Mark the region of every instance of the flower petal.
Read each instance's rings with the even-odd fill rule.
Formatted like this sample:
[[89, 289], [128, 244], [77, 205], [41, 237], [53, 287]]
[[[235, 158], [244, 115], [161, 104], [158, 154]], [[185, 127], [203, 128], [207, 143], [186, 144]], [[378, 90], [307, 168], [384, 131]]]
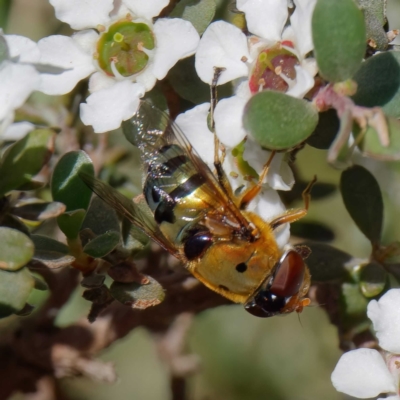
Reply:
[[35, 129], [35, 127], [32, 123], [25, 121], [20, 122], [14, 123], [9, 126], [5, 130], [2, 134], [0, 132], [0, 139], [6, 141], [15, 141], [21, 139], [26, 136], [29, 132]]
[[[294, 183], [294, 179], [293, 174], [284, 159], [284, 153], [276, 153], [272, 161], [267, 174], [266, 182], [272, 189], [279, 190], [290, 190]], [[244, 149], [243, 157], [258, 174], [260, 174], [265, 164], [268, 160], [270, 156], [270, 152], [262, 149], [257, 143], [250, 139], [245, 142], [245, 151]]]
[[56, 17], [60, 20], [69, 24], [74, 29], [79, 30], [89, 28], [95, 28], [99, 25], [106, 25], [109, 21], [109, 14], [113, 9], [113, 0], [49, 0], [55, 9]]
[[77, 45], [87, 54], [91, 57], [93, 57], [97, 44], [97, 40], [99, 39], [99, 35], [95, 30], [91, 29], [87, 29], [87, 30], [80, 31], [71, 36], [73, 37], [72, 38]]
[[294, 0], [296, 7], [294, 12], [290, 18], [291, 25], [294, 31], [296, 38], [296, 46], [300, 53], [303, 57], [309, 52], [313, 49], [312, 33], [311, 28], [311, 20], [314, 9], [315, 8], [316, 0]]
[[[280, 198], [278, 193], [275, 190], [267, 188], [263, 188], [260, 194], [248, 205], [247, 210], [255, 213], [260, 216], [263, 220], [268, 222], [281, 215], [285, 213], [286, 209]], [[288, 243], [290, 236], [290, 224], [284, 224], [274, 231], [275, 237], [278, 245], [281, 249]]]
[[214, 76], [214, 67], [218, 67], [225, 68], [218, 81], [218, 84], [223, 84], [239, 77], [248, 76], [248, 67], [244, 61], [250, 60], [250, 57], [247, 44], [247, 39], [243, 32], [235, 26], [224, 21], [218, 21], [213, 23], [207, 28], [202, 37], [196, 53], [195, 66], [198, 76], [206, 83], [211, 84]]
[[203, 103], [186, 112], [181, 114], [176, 118], [176, 122], [201, 158], [209, 167], [213, 168], [214, 156], [214, 136], [208, 128], [207, 121], [210, 105], [210, 103]]
[[372, 321], [380, 345], [383, 349], [396, 354], [400, 354], [400, 289], [391, 289], [380, 298], [379, 301], [373, 300], [368, 304], [367, 315]]
[[377, 350], [363, 348], [347, 352], [342, 355], [331, 376], [333, 386], [339, 391], [358, 398], [369, 398], [377, 396], [381, 393], [396, 392], [396, 388], [394, 380], [387, 367], [381, 355]]
[[17, 61], [27, 63], [37, 63], [40, 58], [40, 52], [37, 43], [26, 37], [17, 35], [4, 35], [8, 46], [10, 56], [13, 60], [17, 58]]
[[148, 66], [150, 67], [146, 69], [135, 76], [135, 80], [137, 83], [141, 83], [144, 87], [146, 91], [146, 92], [151, 90], [155, 85], [157, 81], [157, 79], [154, 75], [153, 71], [152, 66]]
[[86, 125], [92, 125], [95, 132], [100, 133], [116, 129], [121, 125], [122, 121], [126, 120], [134, 115], [138, 107], [140, 97], [144, 95], [144, 89], [142, 85], [137, 83], [133, 83], [129, 81], [116, 82], [112, 87], [106, 89], [100, 90], [92, 94], [86, 99], [86, 103], [80, 104], [80, 109], [82, 122]]
[[169, 0], [122, 0], [126, 7], [128, 7], [137, 17], [141, 17], [150, 20], [154, 17], [159, 15], [160, 12], [169, 4]]
[[226, 146], [232, 148], [238, 145], [245, 137], [246, 133], [242, 125], [243, 112], [247, 99], [237, 96], [232, 96], [232, 97], [220, 100], [216, 107], [214, 117], [215, 121], [216, 133], [220, 141]]
[[41, 57], [40, 62], [43, 64], [48, 64], [65, 69], [65, 71], [58, 74], [43, 73], [41, 76], [40, 90], [45, 93], [51, 95], [58, 95], [70, 92], [80, 80], [91, 74], [95, 69], [92, 57], [85, 53], [76, 43], [71, 37], [56, 35], [47, 37], [39, 41], [38, 45], [41, 52]]
[[313, 76], [310, 75], [308, 71], [300, 66], [295, 66], [296, 73], [295, 84], [289, 88], [289, 90], [285, 93], [293, 97], [302, 98], [313, 88], [315, 83]]
[[29, 65], [15, 64], [11, 62], [4, 62], [0, 71], [0, 121], [4, 119], [10, 112], [12, 112], [23, 104], [34, 90], [37, 89], [39, 82], [39, 75], [35, 68]]
[[288, 17], [287, 1], [277, 0], [237, 0], [237, 8], [245, 13], [247, 25], [250, 32], [265, 39], [273, 41], [279, 41], [281, 38], [282, 31]]
[[92, 74], [89, 80], [89, 89], [90, 93], [93, 93], [100, 90], [109, 88], [113, 86], [116, 82], [116, 80], [112, 77], [107, 76], [107, 75], [102, 72], [94, 72], [96, 73]]
[[194, 54], [200, 39], [198, 33], [191, 23], [182, 19], [175, 18], [173, 19], [159, 19], [154, 25], [154, 33], [156, 37], [156, 48], [152, 72], [157, 79], [163, 79], [171, 68], [175, 65], [178, 60]]

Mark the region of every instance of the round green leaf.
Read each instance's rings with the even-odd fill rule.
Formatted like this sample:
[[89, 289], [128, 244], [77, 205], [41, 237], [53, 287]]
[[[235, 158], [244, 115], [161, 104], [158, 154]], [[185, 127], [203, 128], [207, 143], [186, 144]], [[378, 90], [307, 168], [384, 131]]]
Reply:
[[372, 174], [368, 170], [357, 164], [342, 172], [340, 186], [343, 200], [347, 210], [358, 227], [369, 240], [374, 244], [379, 242], [382, 230], [383, 216], [383, 201], [381, 192], [378, 183]]
[[378, 54], [370, 58], [363, 63], [353, 78], [356, 82], [358, 86], [357, 91], [353, 98], [357, 105], [368, 107], [381, 106], [387, 115], [400, 118], [400, 52], [395, 51], [391, 51]]
[[72, 238], [76, 237], [82, 224], [85, 214], [84, 210], [88, 208], [92, 192], [82, 180], [78, 174], [82, 172], [94, 177], [94, 170], [92, 162], [86, 153], [82, 151], [74, 151], [64, 154], [55, 167], [51, 183], [51, 187], [53, 199], [66, 205], [66, 211], [72, 215], [64, 214], [57, 218], [60, 228], [68, 238]]
[[0, 270], [0, 319], [8, 316], [23, 309], [31, 291], [34, 288], [35, 282], [32, 276], [26, 268], [15, 271], [16, 272]]
[[34, 175], [36, 175], [47, 162], [53, 153], [54, 131], [50, 129], [38, 129], [31, 132], [22, 139], [13, 144], [7, 149], [0, 162], [0, 197], [10, 191], [16, 189], [30, 181]]
[[83, 248], [83, 252], [94, 258], [100, 258], [105, 256], [111, 252], [118, 244], [120, 241], [120, 233], [115, 231], [110, 231], [98, 236], [92, 240]]
[[363, 13], [353, 0], [318, 0], [313, 13], [312, 22], [312, 33], [314, 45], [314, 52], [318, 65], [320, 74], [326, 79], [332, 82], [340, 82], [345, 80], [351, 78], [358, 69], [364, 56], [366, 48], [366, 30]]
[[318, 113], [311, 103], [301, 99], [295, 98], [279, 92], [269, 91], [264, 91], [253, 96], [246, 105], [243, 120], [243, 125], [246, 131], [263, 147], [270, 150], [283, 150], [291, 148], [299, 144], [308, 138], [314, 130], [318, 121]]
[[74, 211], [80, 209], [87, 209], [89, 204], [92, 193], [91, 191], [78, 175], [78, 173], [83, 172], [94, 177], [94, 170], [92, 162], [87, 154], [83, 151], [73, 151], [63, 155], [58, 162], [55, 167], [51, 182], [51, 187], [53, 198], [54, 200], [65, 204], [67, 212]]
[[35, 253], [33, 257], [35, 261], [36, 260], [47, 266], [47, 267], [52, 269], [59, 268], [69, 265], [76, 259], [73, 256], [69, 254], [69, 249], [66, 245], [51, 238], [46, 236], [40, 235], [32, 235], [31, 238], [35, 246]]
[[52, 202], [48, 203], [44, 202], [42, 203], [30, 203], [15, 207], [11, 209], [11, 213], [23, 219], [34, 221], [42, 221], [47, 219], [56, 217], [61, 214], [65, 211], [65, 205], [61, 203], [57, 202]]
[[101, 235], [109, 231], [114, 231], [119, 232], [120, 230], [119, 220], [116, 211], [105, 202], [98, 197], [94, 196], [91, 202], [82, 225], [82, 230], [87, 228], [91, 230], [95, 235]]
[[215, 14], [216, 9], [216, 5], [215, 0], [182, 0], [178, 2], [178, 3], [170, 14], [169, 16], [172, 18], [181, 18], [190, 22], [191, 22], [200, 35], [203, 33], [213, 19]]
[[0, 227], [0, 269], [11, 271], [15, 271], [20, 269], [30, 261], [34, 253], [34, 247], [33, 243], [29, 237], [17, 230], [6, 227]]
[[165, 296], [165, 293], [162, 287], [156, 280], [149, 276], [147, 276], [149, 282], [146, 284], [113, 282], [110, 288], [111, 293], [114, 298], [123, 304], [130, 306], [133, 308], [144, 309], [148, 307], [157, 305], [163, 301]]
[[332, 144], [335, 138], [339, 131], [340, 127], [340, 121], [337, 115], [337, 111], [333, 109], [329, 109], [329, 110], [319, 113], [319, 117], [317, 125], [314, 131], [311, 135], [306, 141], [307, 144], [315, 148], [320, 149], [328, 149]]
[[366, 25], [367, 38], [373, 40], [375, 44], [375, 50], [381, 51], [386, 49], [389, 41], [384, 28], [383, 28], [386, 22], [386, 17], [385, 13], [386, 9], [386, 0], [357, 0], [360, 6], [364, 13]]
[[312, 283], [324, 282], [341, 281], [345, 279], [349, 274], [346, 267], [352, 259], [352, 256], [344, 252], [329, 245], [325, 244], [308, 242], [307, 242], [301, 244], [305, 245], [311, 249], [311, 253], [306, 262], [311, 274]]
[[360, 287], [363, 294], [367, 297], [374, 297], [380, 294], [384, 289], [388, 280], [388, 275], [381, 265], [375, 262], [371, 262], [363, 266], [360, 275]]
[[67, 238], [73, 239], [77, 237], [82, 225], [86, 212], [85, 210], [82, 209], [78, 210], [65, 213], [57, 218], [57, 222], [59, 227], [63, 233], [67, 236]]

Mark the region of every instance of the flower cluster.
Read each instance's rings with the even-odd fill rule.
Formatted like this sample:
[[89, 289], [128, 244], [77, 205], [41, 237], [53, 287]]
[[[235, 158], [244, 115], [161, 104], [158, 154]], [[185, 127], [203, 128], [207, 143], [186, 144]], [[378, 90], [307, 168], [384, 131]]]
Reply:
[[[289, 18], [289, 9], [293, 4], [284, 0], [275, 1], [237, 0], [237, 7], [242, 13], [242, 22], [247, 26], [248, 34], [231, 23], [220, 21], [212, 22], [201, 37], [191, 23], [183, 19], [157, 17], [170, 2], [166, 0], [141, 1], [137, 0], [49, 0], [55, 9], [56, 17], [77, 31], [72, 37], [59, 35], [45, 37], [36, 44], [28, 39], [14, 36], [6, 36], [11, 58], [2, 64], [0, 80], [9, 86], [0, 91], [0, 103], [6, 98], [14, 99], [1, 109], [0, 120], [4, 131], [13, 119], [12, 111], [22, 105], [34, 89], [49, 95], [61, 95], [71, 92], [79, 81], [89, 77], [89, 95], [80, 106], [80, 117], [84, 124], [91, 125], [97, 134], [118, 128], [122, 122], [133, 116], [142, 97], [155, 86], [157, 80], [163, 79], [178, 60], [195, 54], [195, 65], [198, 76], [208, 84], [212, 83], [215, 67], [224, 69], [216, 84], [231, 82], [236, 89], [234, 96], [219, 101], [215, 110], [215, 131], [225, 150], [224, 167], [234, 190], [240, 190], [257, 180], [270, 153], [259, 146], [243, 129], [242, 120], [245, 105], [252, 95], [264, 90], [280, 91], [292, 96], [302, 98], [314, 86], [314, 77], [317, 71], [314, 59], [308, 56], [313, 48], [311, 36], [311, 17], [316, 0], [294, 0], [295, 9]], [[286, 210], [275, 190], [290, 190], [294, 182], [293, 174], [285, 159], [286, 155], [283, 151], [274, 156], [261, 194], [248, 207], [268, 221]], [[207, 124], [211, 104], [204, 103], [179, 116], [177, 121], [202, 158], [213, 168], [214, 152], [214, 137]], [[289, 236], [288, 225], [278, 235], [281, 246], [287, 243]], [[3, 133], [3, 139], [19, 138], [21, 133]], [[34, 67], [40, 64], [52, 68], [42, 68], [40, 72]], [[32, 124], [24, 124], [25, 131], [31, 128]]]
[[383, 393], [390, 394], [390, 396], [384, 398], [396, 399], [400, 399], [400, 289], [392, 289], [379, 299], [379, 301], [373, 300], [368, 304], [368, 316], [371, 320], [382, 351], [379, 351], [374, 349], [362, 348], [345, 353], [340, 359], [331, 377], [334, 387], [339, 391], [358, 398], [370, 398], [375, 397]]

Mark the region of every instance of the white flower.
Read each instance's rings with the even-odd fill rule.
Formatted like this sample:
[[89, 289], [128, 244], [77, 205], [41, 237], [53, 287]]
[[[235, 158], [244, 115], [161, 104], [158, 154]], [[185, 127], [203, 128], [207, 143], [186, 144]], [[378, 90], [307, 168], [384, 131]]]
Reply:
[[[218, 81], [219, 85], [239, 78], [243, 80], [237, 87], [235, 96], [221, 100], [217, 105], [215, 112], [216, 133], [223, 144], [229, 148], [234, 148], [247, 136], [242, 124], [244, 107], [252, 95], [262, 90], [269, 89], [278, 90], [295, 97], [303, 97], [314, 85], [313, 76], [317, 73], [315, 59], [305, 58], [306, 54], [312, 50], [311, 19], [316, 0], [295, 0], [296, 9], [290, 18], [291, 25], [284, 29], [288, 16], [288, 2], [281, 0], [237, 0], [237, 8], [245, 13], [247, 27], [252, 35], [248, 37], [238, 28], [224, 21], [218, 21], [211, 24], [204, 33], [196, 53], [196, 70], [202, 81], [211, 84], [214, 74], [214, 67], [225, 68]], [[274, 189], [289, 190], [295, 181], [290, 170], [286, 165], [283, 179], [273, 181], [268, 178], [268, 184]], [[250, 153], [246, 151], [244, 155], [245, 160], [260, 174], [262, 166], [260, 162], [265, 158], [250, 157]], [[245, 145], [254, 147], [250, 136]]]
[[337, 390], [358, 398], [368, 398], [375, 397], [382, 393], [392, 394], [393, 395], [385, 398], [400, 399], [400, 302], [400, 289], [392, 289], [379, 299], [379, 301], [373, 300], [369, 303], [367, 312], [368, 316], [372, 321], [380, 346], [385, 352], [379, 352], [373, 349], [359, 349], [347, 352], [340, 359], [331, 377], [333, 384]]
[[[202, 160], [213, 170], [214, 168], [214, 136], [208, 128], [207, 121], [210, 107], [210, 103], [204, 103], [180, 115], [176, 118], [176, 122]], [[247, 210], [255, 213], [266, 221], [270, 221], [280, 215], [284, 214], [286, 210], [276, 191], [265, 186], [259, 195], [248, 205]], [[238, 167], [238, 162], [237, 158], [233, 156], [232, 151], [227, 151], [224, 161], [223, 166], [233, 190], [243, 186], [247, 186], [248, 182], [243, 175], [242, 171]], [[290, 235], [290, 224], [285, 224], [280, 229], [276, 230], [275, 235], [277, 240], [278, 246], [282, 248], [288, 243]], [[276, 178], [274, 173], [271, 170], [272, 179]]]
[[38, 88], [40, 76], [34, 65], [40, 60], [40, 53], [37, 44], [31, 40], [25, 37], [16, 35], [2, 35], [0, 29], [0, 46], [4, 47], [6, 56], [0, 66], [0, 141], [7, 140], [17, 140], [24, 136], [27, 132], [33, 128], [31, 124], [22, 122], [17, 124], [12, 124], [14, 117], [14, 111], [18, 108], [22, 106], [34, 90]]
[[87, 104], [81, 104], [81, 119], [87, 125], [92, 125], [95, 131], [99, 133], [118, 128], [123, 120], [129, 119], [136, 111], [140, 97], [153, 88], [157, 80], [163, 79], [174, 64], [180, 59], [194, 54], [199, 41], [199, 35], [190, 22], [179, 19], [159, 18], [153, 25], [152, 18], [158, 15], [164, 7], [168, 5], [169, 0], [49, 0], [56, 10], [56, 15], [60, 20], [69, 23], [73, 29], [84, 29], [71, 37], [57, 35], [44, 38], [38, 44], [42, 55], [41, 62], [57, 66], [67, 70], [59, 74], [45, 74], [41, 81], [40, 90], [47, 94], [55, 95], [69, 93], [79, 81], [91, 75], [89, 82], [89, 90], [91, 94], [87, 99]]

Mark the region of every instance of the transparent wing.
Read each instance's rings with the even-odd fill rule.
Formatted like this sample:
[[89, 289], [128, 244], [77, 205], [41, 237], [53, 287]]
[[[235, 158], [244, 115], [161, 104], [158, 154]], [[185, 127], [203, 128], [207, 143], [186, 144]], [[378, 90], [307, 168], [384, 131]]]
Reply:
[[110, 206], [127, 218], [130, 222], [136, 226], [152, 239], [165, 249], [178, 258], [182, 258], [181, 257], [177, 249], [163, 235], [154, 219], [153, 215], [148, 207], [146, 202], [142, 195], [138, 196], [132, 201], [107, 184], [96, 178], [95, 178], [88, 174], [80, 172], [79, 176], [92, 191]]
[[[170, 118], [167, 114], [157, 108], [146, 102], [142, 101], [135, 116], [124, 125], [124, 133], [128, 140], [141, 150], [142, 158], [145, 165], [147, 165], [151, 162], [153, 154], [157, 152], [164, 146], [172, 144], [177, 144], [185, 153], [191, 162], [183, 164], [179, 162], [179, 157], [172, 158], [178, 161], [174, 167], [179, 170], [183, 174], [190, 176], [194, 169], [203, 176], [205, 184], [195, 191], [195, 195], [208, 202], [210, 208], [215, 214], [222, 213], [237, 225], [239, 230], [249, 235], [252, 230], [248, 222], [220, 185], [217, 179], [210, 169], [203, 161], [180, 129]], [[163, 160], [171, 165], [171, 155], [169, 152], [169, 157]], [[159, 159], [163, 155], [158, 152], [157, 156]]]

